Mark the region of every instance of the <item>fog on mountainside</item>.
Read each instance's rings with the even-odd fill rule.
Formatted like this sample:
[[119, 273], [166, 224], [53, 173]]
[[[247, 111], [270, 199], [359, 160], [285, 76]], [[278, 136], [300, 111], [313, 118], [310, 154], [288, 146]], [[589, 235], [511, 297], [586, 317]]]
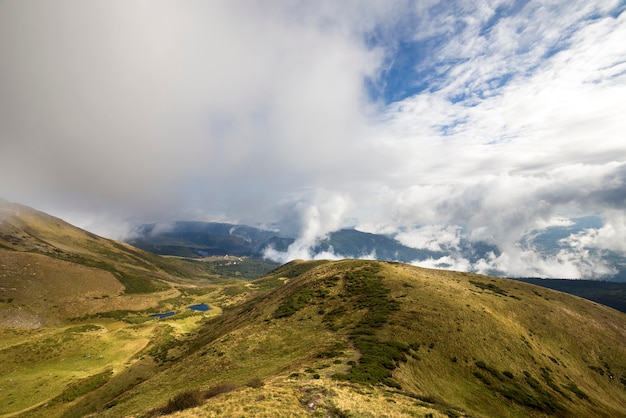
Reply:
[[[271, 231], [249, 226], [223, 223], [197, 222], [168, 222], [168, 223], [144, 225], [134, 230], [133, 237], [128, 242], [139, 247], [156, 253], [197, 257], [228, 254], [261, 257], [281, 264], [296, 259], [333, 259], [350, 258], [400, 261], [420, 266], [473, 272], [508, 277], [539, 277], [548, 278], [626, 281], [626, 258], [617, 252], [588, 250], [580, 253], [580, 258], [573, 260], [579, 268], [574, 276], [559, 276], [560, 270], [545, 272], [541, 259], [534, 259], [537, 265], [527, 264], [517, 275], [513, 275], [506, 269], [492, 262], [503, 254], [497, 245], [479, 241], [471, 241], [458, 236], [454, 242], [421, 245], [409, 239], [402, 233], [389, 236], [364, 232], [353, 229], [341, 229], [329, 232], [321, 237], [314, 236], [307, 240], [300, 237], [285, 236], [275, 229]], [[600, 226], [602, 221], [593, 217], [585, 217], [563, 226], [552, 226], [526, 235], [520, 246], [555, 259], [563, 257], [562, 253], [573, 249], [574, 245], [567, 239], [591, 228]], [[603, 267], [596, 268], [599, 262]]]

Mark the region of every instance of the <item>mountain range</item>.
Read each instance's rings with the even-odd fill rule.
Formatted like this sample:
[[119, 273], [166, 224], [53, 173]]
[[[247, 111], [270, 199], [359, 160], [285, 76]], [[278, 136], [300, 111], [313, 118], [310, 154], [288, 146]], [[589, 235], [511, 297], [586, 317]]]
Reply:
[[191, 259], [156, 255], [126, 244], [99, 237], [25, 206], [0, 201], [0, 415], [27, 417], [149, 417], [173, 414], [178, 417], [255, 416], [414, 417], [624, 417], [626, 401], [626, 314], [581, 298], [520, 281], [468, 273], [421, 268], [398, 262], [348, 259], [342, 260], [291, 261], [253, 280], [225, 272], [246, 258], [233, 255]]
[[[135, 238], [127, 242], [132, 245], [155, 254], [195, 258], [230, 255], [252, 257], [264, 259], [268, 247], [280, 252], [287, 252], [290, 245], [295, 242], [295, 238], [281, 236], [278, 232], [260, 229], [251, 226], [208, 222], [174, 222], [166, 224], [144, 224], [136, 230]], [[311, 249], [311, 257], [330, 254], [335, 258], [373, 259], [411, 263], [431, 259], [441, 259], [451, 253], [443, 251], [433, 251], [408, 247], [388, 236], [363, 232], [352, 229], [342, 229], [331, 233]], [[594, 280], [545, 279], [517, 277], [515, 279], [580, 296], [626, 312], [626, 282], [620, 280], [623, 276], [619, 273], [612, 281]], [[542, 247], [544, 251], [553, 251], [560, 238], [577, 230], [594, 224], [595, 220], [585, 218], [577, 221], [577, 226], [552, 227], [534, 236], [534, 242]], [[470, 262], [476, 262], [490, 253], [498, 253], [498, 248], [486, 243], [461, 241], [459, 250]], [[266, 272], [272, 270], [272, 263], [266, 260], [265, 268], [257, 271]], [[622, 260], [615, 255], [614, 262], [618, 267], [622, 265]], [[440, 265], [441, 268], [449, 268], [449, 265]]]
[[[263, 257], [269, 247], [281, 252], [286, 252], [291, 244], [295, 242], [296, 238], [283, 236], [279, 232], [266, 230], [244, 225], [209, 222], [178, 221], [164, 224], [143, 224], [135, 230], [134, 238], [127, 241], [132, 245], [162, 255], [175, 255], [189, 257], [202, 257], [227, 254], [256, 257]], [[432, 258], [440, 258], [448, 254], [443, 251], [411, 248], [388, 236], [364, 232], [353, 229], [340, 229], [329, 234], [314, 245], [311, 249], [312, 257], [325, 253], [331, 253], [340, 258], [364, 258], [410, 262]], [[471, 246], [464, 241], [463, 246], [466, 255], [474, 261], [481, 258], [491, 251], [498, 252], [497, 247], [482, 243], [478, 243]]]
[[[210, 222], [177, 221], [173, 222], [141, 225], [136, 229], [128, 243], [156, 254], [189, 257], [202, 257], [228, 254], [270, 259], [280, 253], [282, 259], [289, 260], [290, 246], [297, 243], [297, 237], [286, 236], [277, 230], [267, 230], [245, 225]], [[354, 229], [339, 229], [307, 245], [308, 257], [314, 259], [319, 257], [373, 259], [418, 264], [426, 264], [446, 269], [454, 268], [451, 260], [463, 260], [468, 267], [482, 264], [501, 255], [501, 249], [496, 245], [482, 241], [471, 241], [461, 236], [455, 244], [438, 244], [431, 249], [410, 247], [399, 242], [396, 237], [365, 232]], [[557, 259], [560, 251], [571, 250], [567, 238], [601, 226], [603, 222], [595, 217], [572, 219], [570, 224], [549, 227], [530, 233], [519, 242], [520, 247]], [[591, 264], [583, 258], [603, 261], [604, 271], [586, 279], [626, 282], [626, 258], [616, 252], [588, 249], [579, 255], [581, 264]], [[504, 277], [505, 272], [492, 268], [486, 273]]]

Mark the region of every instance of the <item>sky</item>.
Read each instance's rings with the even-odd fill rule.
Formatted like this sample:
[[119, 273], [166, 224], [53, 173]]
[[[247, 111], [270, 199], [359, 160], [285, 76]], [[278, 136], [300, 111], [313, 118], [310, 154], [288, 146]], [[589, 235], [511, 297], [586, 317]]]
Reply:
[[[346, 227], [393, 236], [402, 243], [418, 248], [458, 248], [462, 240], [497, 245], [501, 252], [472, 262], [460, 255], [421, 264], [482, 272], [495, 269], [509, 275], [582, 278], [611, 273], [598, 254], [609, 251], [626, 256], [626, 1], [517, 1], [283, 0], [267, 1], [65, 0], [0, 0], [0, 196], [47, 212], [101, 235], [122, 240], [136, 223], [181, 220], [217, 220], [273, 227], [299, 238], [292, 252], [281, 257], [301, 256], [329, 232]], [[602, 223], [564, 237], [562, 250], [548, 255], [526, 241], [539, 230], [594, 216]]]

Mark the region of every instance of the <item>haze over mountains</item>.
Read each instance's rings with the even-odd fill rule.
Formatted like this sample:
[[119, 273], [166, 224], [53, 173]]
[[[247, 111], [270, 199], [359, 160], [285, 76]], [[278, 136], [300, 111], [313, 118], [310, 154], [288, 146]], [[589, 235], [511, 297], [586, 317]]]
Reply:
[[[423, 242], [419, 243], [413, 242], [402, 233], [389, 236], [363, 232], [353, 229], [342, 229], [330, 232], [324, 236], [308, 239], [286, 236], [277, 230], [266, 230], [244, 225], [209, 222], [181, 222], [142, 225], [133, 232], [134, 238], [127, 241], [138, 247], [160, 254], [200, 257], [229, 254], [259, 257], [282, 263], [297, 259], [328, 259], [355, 258], [399, 261], [421, 266], [468, 271], [494, 275], [507, 276], [509, 271], [497, 269], [492, 262], [503, 254], [497, 245], [484, 242], [475, 242], [459, 237], [448, 243]], [[520, 277], [563, 278], [626, 281], [626, 258], [617, 252], [593, 250], [581, 252], [576, 264], [585, 267], [585, 275], [572, 277], [549, 274], [539, 266], [527, 265], [523, 271], [527, 274]], [[574, 219], [566, 225], [554, 226], [533, 232], [524, 239], [523, 245], [547, 256], [558, 257], [562, 252], [574, 249], [568, 238], [600, 225], [602, 220], [592, 217]], [[600, 259], [604, 269], [594, 269]], [[407, 241], [417, 248], [402, 244]]]

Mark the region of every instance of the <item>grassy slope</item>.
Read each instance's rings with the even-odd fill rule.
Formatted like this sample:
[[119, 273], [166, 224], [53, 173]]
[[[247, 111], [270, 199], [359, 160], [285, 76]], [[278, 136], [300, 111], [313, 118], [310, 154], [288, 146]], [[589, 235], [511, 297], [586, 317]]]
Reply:
[[54, 399], [67, 388], [88, 377], [99, 373], [121, 369], [129, 359], [150, 341], [151, 329], [147, 327], [130, 332], [117, 326], [111, 326], [90, 324], [65, 328], [49, 328], [27, 331], [4, 330], [0, 330], [3, 339], [12, 343], [0, 349], [0, 385], [2, 389], [0, 408], [0, 414], [15, 412], [42, 403], [55, 404]]
[[[398, 371], [397, 378], [406, 390], [441, 397], [452, 404], [490, 416], [512, 416], [543, 412], [566, 416], [621, 416], [626, 402], [626, 317], [617, 311], [571, 296], [532, 286], [523, 286], [513, 281], [448, 272], [437, 272], [396, 265], [388, 266], [392, 296], [409, 300], [393, 318], [399, 325], [388, 326], [385, 330], [389, 338], [420, 342], [420, 348], [416, 353], [420, 361], [410, 361]], [[511, 373], [513, 378], [503, 375], [505, 371]], [[584, 392], [589, 399], [580, 399]]]
[[78, 316], [113, 310], [141, 310], [156, 306], [160, 300], [173, 297], [179, 294], [172, 284], [203, 285], [224, 281], [209, 271], [203, 262], [161, 257], [137, 249], [129, 245], [102, 238], [75, 227], [61, 220], [21, 205], [0, 201], [0, 325], [32, 327], [57, 324]]
[[[217, 305], [226, 305], [237, 300], [236, 295], [246, 289], [242, 281], [220, 278], [210, 272], [202, 262], [159, 257], [120, 243], [96, 236], [31, 208], [0, 200], [0, 415], [19, 411], [40, 404], [49, 404], [44, 415], [55, 416], [55, 411], [65, 409], [68, 399], [76, 396], [76, 384], [83, 391], [87, 391], [121, 372], [143, 352], [151, 350], [164, 334], [180, 335], [197, 328], [199, 319], [222, 312]], [[214, 308], [208, 313], [192, 313], [186, 307], [196, 303], [209, 303]], [[149, 313], [176, 311], [176, 316], [166, 321], [148, 320]], [[54, 400], [68, 389], [74, 393], [59, 403]]]
[[[95, 315], [69, 325], [31, 329], [0, 328], [0, 415], [41, 408], [37, 413], [46, 416], [60, 416], [69, 402], [121, 373], [148, 353], [159, 355], [158, 347], [166, 341], [189, 333], [196, 329], [203, 319], [220, 314], [222, 310], [213, 303], [223, 297], [220, 292], [211, 292], [206, 288], [203, 293], [195, 289], [191, 294], [185, 290], [181, 296], [160, 302], [158, 311], [175, 311], [176, 315], [165, 320], [149, 319], [148, 315], [152, 310], [137, 312], [116, 311]], [[187, 310], [187, 306], [196, 303], [208, 303], [213, 308], [206, 313]], [[99, 376], [103, 380], [99, 383], [93, 381]]]
[[[133, 285], [133, 281], [141, 281], [138, 275], [145, 276], [145, 291], [153, 291], [164, 287], [160, 280], [180, 280], [185, 278], [204, 279], [210, 278], [201, 263], [160, 257], [138, 249], [129, 245], [100, 237], [73, 226], [59, 219], [22, 205], [0, 201], [0, 247], [12, 250], [38, 253], [71, 262], [110, 271], [120, 280], [127, 285]], [[143, 292], [139, 289], [130, 289], [130, 292]], [[135, 283], [137, 287], [143, 283]]]
[[[624, 314], [576, 297], [509, 280], [413, 267], [401, 264], [349, 260], [337, 262], [292, 263], [255, 282], [259, 293], [247, 302], [225, 311], [191, 336], [163, 342], [157, 362], [154, 355], [148, 355], [98, 389], [67, 406], [66, 416], [79, 416], [96, 411], [103, 416], [121, 416], [142, 413], [161, 406], [174, 395], [195, 389], [206, 392], [227, 381], [238, 390], [213, 397], [194, 410], [181, 412], [179, 416], [218, 416], [222, 414], [270, 416], [280, 412], [303, 416], [311, 412], [341, 416], [383, 416], [382, 410], [389, 416], [450, 416], [501, 417], [534, 416], [624, 416], [626, 401], [626, 319]], [[246, 387], [255, 377], [265, 382], [264, 387]], [[262, 291], [284, 283], [271, 292]]]

